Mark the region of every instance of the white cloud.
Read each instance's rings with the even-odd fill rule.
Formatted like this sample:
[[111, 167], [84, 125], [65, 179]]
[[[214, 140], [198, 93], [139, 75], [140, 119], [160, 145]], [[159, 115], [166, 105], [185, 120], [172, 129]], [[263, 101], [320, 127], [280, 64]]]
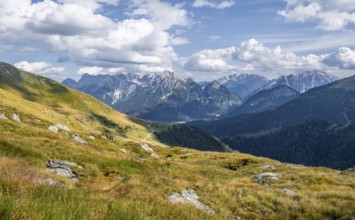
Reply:
[[235, 51], [236, 49], [235, 47], [231, 47], [229, 48], [214, 50], [204, 50], [194, 54], [187, 59], [182, 62], [182, 64], [186, 70], [195, 71], [225, 71], [234, 69], [233, 65], [228, 64], [232, 59], [232, 55]]
[[178, 59], [173, 46], [188, 43], [188, 39], [170, 34], [168, 30], [175, 26], [184, 27], [190, 25], [188, 12], [182, 8], [182, 4], [173, 4], [156, 0], [131, 0], [131, 19], [116, 21], [99, 13], [105, 4], [117, 5], [119, 0], [62, 0], [58, 1], [50, 0], [33, 3], [29, 0], [1, 0], [0, 5], [0, 39], [9, 39], [25, 41], [35, 41], [47, 43], [52, 51], [64, 52], [69, 61], [88, 66], [116, 67], [120, 65], [132, 64], [132, 66], [144, 65], [158, 68], [162, 66], [171, 67], [173, 60]]
[[184, 4], [175, 4], [175, 5], [165, 2], [158, 0], [130, 0], [132, 3], [132, 11], [128, 14], [134, 17], [137, 16], [143, 16], [150, 19], [155, 25], [163, 30], [169, 29], [174, 26], [186, 26], [190, 25], [191, 21], [190, 21], [188, 12], [182, 8]]
[[227, 8], [231, 7], [236, 3], [232, 0], [228, 0], [222, 1], [218, 3], [216, 1], [206, 0], [195, 0], [192, 5], [192, 6], [197, 8], [202, 7], [206, 7], [213, 8], [221, 10]]
[[344, 47], [340, 48], [336, 51], [334, 53], [326, 55], [324, 59], [323, 58], [323, 63], [331, 67], [335, 67], [339, 69], [351, 69], [355, 70], [355, 51], [350, 49], [350, 48], [349, 48]]
[[110, 68], [106, 71], [111, 74], [120, 73], [127, 72], [127, 70], [123, 67], [118, 67], [114, 68]]
[[92, 75], [96, 75], [101, 73], [104, 69], [105, 68], [94, 66], [90, 67], [83, 67], [79, 69], [77, 73], [80, 74], [84, 74], [86, 73]]
[[285, 0], [287, 4], [285, 9], [277, 12], [278, 14], [290, 21], [305, 22], [314, 20], [314, 21], [318, 22], [317, 28], [329, 31], [333, 31], [343, 29], [349, 26], [355, 24], [355, 1], [351, 0]]
[[65, 68], [63, 67], [53, 67], [50, 63], [42, 62], [33, 62], [31, 63], [27, 61], [20, 61], [22, 62], [15, 63], [14, 66], [22, 70], [41, 75], [48, 76], [62, 74], [66, 73], [65, 72]]
[[317, 55], [311, 54], [300, 56], [295, 54], [295, 53], [283, 51], [280, 46], [273, 48], [269, 48], [254, 39], [247, 40], [249, 41], [244, 42], [238, 47], [232, 47], [214, 50], [202, 50], [181, 61], [183, 68], [188, 71], [193, 71], [199, 73], [207, 72], [224, 73], [228, 72], [255, 71], [266, 73], [273, 73], [289, 71], [299, 71], [313, 69], [338, 70], [355, 69], [355, 51], [345, 47], [341, 48], [333, 53]]

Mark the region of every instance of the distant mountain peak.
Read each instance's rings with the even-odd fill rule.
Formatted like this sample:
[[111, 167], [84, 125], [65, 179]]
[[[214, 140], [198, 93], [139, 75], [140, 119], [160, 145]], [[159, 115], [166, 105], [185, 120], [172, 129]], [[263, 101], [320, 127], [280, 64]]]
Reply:
[[310, 89], [328, 84], [337, 80], [339, 78], [335, 76], [327, 73], [325, 71], [319, 70], [311, 70], [309, 71], [305, 71], [295, 74], [283, 75], [277, 78], [272, 80], [268, 83], [267, 84], [251, 93], [248, 97], [249, 97], [263, 90], [267, 90], [275, 87], [279, 85], [286, 85], [297, 91], [301, 93], [303, 93], [309, 90]]
[[[170, 71], [165, 71], [162, 73], [153, 73], [124, 75], [120, 74], [112, 75], [84, 76], [75, 84], [74, 88], [92, 95], [110, 105], [118, 110], [128, 114], [153, 120], [174, 121], [183, 121], [197, 119], [203, 119], [226, 113], [230, 108], [241, 104], [239, 97], [233, 94], [226, 88], [216, 81], [212, 83], [207, 87], [203, 87], [190, 78], [184, 78]], [[69, 80], [63, 83], [70, 83]]]
[[217, 81], [227, 88], [232, 92], [237, 95], [243, 99], [249, 95], [250, 93], [263, 86], [269, 82], [267, 78], [266, 77], [255, 74], [247, 74], [243, 73], [238, 75], [236, 74], [229, 75], [221, 78], [217, 80]]

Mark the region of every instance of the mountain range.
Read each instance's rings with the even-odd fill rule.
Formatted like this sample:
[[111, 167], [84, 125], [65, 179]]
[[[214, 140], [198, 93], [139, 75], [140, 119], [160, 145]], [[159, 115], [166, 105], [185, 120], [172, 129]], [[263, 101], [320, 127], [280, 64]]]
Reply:
[[[78, 82], [71, 79], [64, 80], [63, 84], [67, 86], [87, 93], [95, 97], [116, 109], [124, 113], [137, 117], [150, 120], [171, 122], [184, 121], [190, 121], [204, 119], [212, 119], [217, 117], [262, 111], [275, 108], [288, 101], [292, 100], [296, 95], [290, 95], [292, 89], [300, 93], [312, 88], [329, 83], [337, 78], [324, 72], [316, 71], [303, 72], [295, 75], [282, 76], [277, 79], [269, 81], [264, 77], [254, 74], [244, 74], [227, 76], [211, 82], [198, 83], [190, 78], [180, 78], [173, 73], [168, 71], [162, 73], [148, 74], [132, 74], [100, 75], [94, 76], [85, 73]], [[281, 85], [287, 85], [291, 90], [286, 91], [284, 87], [277, 87]], [[259, 102], [257, 106], [250, 107], [251, 103]], [[242, 103], [246, 103], [241, 108], [237, 109]], [[262, 91], [271, 89], [268, 93]], [[285, 95], [281, 94], [285, 91]]]
[[166, 71], [160, 74], [143, 74], [145, 75], [131, 74], [101, 75], [95, 76], [84, 74], [76, 84], [70, 79], [63, 81], [65, 85], [87, 93], [95, 97], [118, 110], [129, 115], [140, 117], [145, 119], [163, 121], [189, 121], [197, 119], [210, 118], [216, 115], [225, 114], [229, 109], [241, 104], [240, 98], [236, 95], [217, 82], [213, 82], [204, 87], [201, 86], [190, 78], [185, 79], [181, 79], [171, 72]]
[[349, 78], [343, 79], [324, 86], [312, 89], [302, 94], [297, 98], [273, 110], [252, 114], [247, 114], [224, 119], [207, 122], [196, 122], [191, 124], [206, 129], [213, 133], [232, 148], [243, 152], [270, 157], [284, 161], [296, 163], [301, 163], [309, 165], [328, 166], [338, 168], [344, 168], [354, 166], [355, 151], [354, 147], [355, 133], [354, 127], [355, 115], [355, 76]]

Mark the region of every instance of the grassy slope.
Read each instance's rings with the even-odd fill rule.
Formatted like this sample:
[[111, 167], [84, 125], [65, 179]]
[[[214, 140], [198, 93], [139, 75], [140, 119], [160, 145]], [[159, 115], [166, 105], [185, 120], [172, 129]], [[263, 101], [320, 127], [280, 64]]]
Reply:
[[[265, 158], [258, 158], [243, 154], [203, 152], [176, 147], [168, 148], [156, 141], [145, 128], [131, 121], [126, 116], [116, 112], [87, 95], [65, 88], [57, 93], [40, 78], [31, 83], [26, 81], [21, 86], [27, 90], [26, 94], [20, 89], [0, 84], [0, 113], [10, 117], [14, 113], [20, 114], [23, 124], [12, 121], [0, 120], [0, 219], [7, 219], [230, 219], [239, 215], [243, 219], [314, 219], [337, 218], [351, 219], [355, 217], [355, 175], [351, 173], [338, 174], [338, 171], [324, 168], [310, 168], [279, 163]], [[75, 170], [82, 174], [77, 185], [73, 185], [70, 181], [45, 172], [45, 162], [50, 159], [69, 160], [83, 166], [84, 170]], [[189, 205], [171, 205], [167, 197], [173, 192], [179, 192], [187, 188], [194, 189], [203, 201], [216, 211], [217, 215], [209, 215]], [[275, 164], [281, 180], [269, 185], [259, 185], [251, 177], [262, 172], [260, 165]], [[71, 129], [68, 134], [79, 134], [90, 143], [80, 145], [64, 134], [49, 132], [47, 126], [58, 123], [66, 125]], [[123, 127], [128, 126], [132, 128], [124, 137], [99, 122], [92, 114], [101, 115]], [[55, 179], [70, 187], [43, 186], [36, 182], [42, 177]], [[146, 137], [150, 137], [146, 141], [162, 159], [154, 159], [140, 148], [140, 144]], [[296, 191], [297, 195], [293, 197], [286, 196], [281, 189], [285, 187]], [[102, 137], [103, 127], [112, 131], [113, 140]], [[93, 141], [86, 138], [91, 134], [97, 138]], [[120, 147], [128, 150], [127, 154], [121, 152]], [[242, 166], [246, 159], [250, 162], [246, 166]], [[141, 161], [142, 156], [149, 160]], [[236, 170], [227, 169], [233, 166]]]

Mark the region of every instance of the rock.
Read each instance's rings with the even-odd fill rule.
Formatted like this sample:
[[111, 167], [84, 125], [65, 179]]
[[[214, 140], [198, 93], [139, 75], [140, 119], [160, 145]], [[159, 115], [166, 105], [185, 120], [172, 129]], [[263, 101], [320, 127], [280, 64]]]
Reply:
[[78, 175], [69, 168], [68, 165], [67, 165], [62, 162], [54, 160], [49, 160], [46, 164], [47, 171], [55, 174], [59, 176], [65, 177], [72, 180], [74, 183], [78, 183]]
[[59, 132], [58, 131], [58, 128], [54, 126], [49, 126], [48, 129], [49, 130], [55, 133]]
[[160, 158], [156, 153], [152, 153], [151, 156], [152, 157], [156, 159], [160, 159]]
[[4, 114], [0, 114], [0, 119], [7, 120], [9, 120]]
[[208, 213], [213, 214], [215, 214], [215, 211], [213, 210], [208, 206], [199, 201], [199, 197], [195, 192], [194, 190], [190, 189], [186, 190], [183, 190], [182, 194], [180, 195], [181, 194], [174, 192], [171, 196], [170, 194], [169, 199], [173, 204], [180, 203], [185, 203], [190, 204], [196, 207], [197, 208], [201, 209]]
[[253, 177], [254, 180], [255, 178], [257, 182], [261, 184], [266, 184], [270, 183], [270, 181], [280, 180], [277, 178], [278, 174], [269, 172], [264, 172], [266, 173], [262, 173]]
[[117, 179], [122, 181], [124, 179], [120, 176], [118, 176]]
[[20, 115], [14, 114], [13, 113], [12, 118], [13, 120], [18, 122], [21, 123], [22, 123], [19, 116]]
[[65, 126], [60, 124], [57, 124], [53, 126], [49, 126], [48, 129], [51, 131], [56, 133], [60, 130], [63, 132], [69, 131], [69, 128]]
[[293, 191], [289, 189], [285, 188], [281, 189], [283, 190], [285, 194], [289, 196], [293, 196], [297, 194]]
[[68, 127], [61, 124], [56, 124], [55, 127], [56, 127], [60, 130], [65, 131], [70, 131], [70, 129]]
[[95, 140], [95, 137], [93, 136], [88, 136], [89, 139], [94, 140]]
[[122, 148], [121, 147], [120, 151], [126, 154], [127, 154], [127, 150]]
[[81, 137], [77, 135], [73, 135], [72, 137], [74, 138], [72, 139], [80, 143], [84, 144], [88, 143], [86, 141], [81, 138]]
[[269, 170], [276, 170], [276, 167], [273, 165], [266, 165], [259, 168], [262, 168], [260, 169]]
[[142, 145], [141, 143], [141, 148], [144, 150], [148, 152], [154, 152], [154, 150], [147, 145], [149, 144], [144, 143]]

